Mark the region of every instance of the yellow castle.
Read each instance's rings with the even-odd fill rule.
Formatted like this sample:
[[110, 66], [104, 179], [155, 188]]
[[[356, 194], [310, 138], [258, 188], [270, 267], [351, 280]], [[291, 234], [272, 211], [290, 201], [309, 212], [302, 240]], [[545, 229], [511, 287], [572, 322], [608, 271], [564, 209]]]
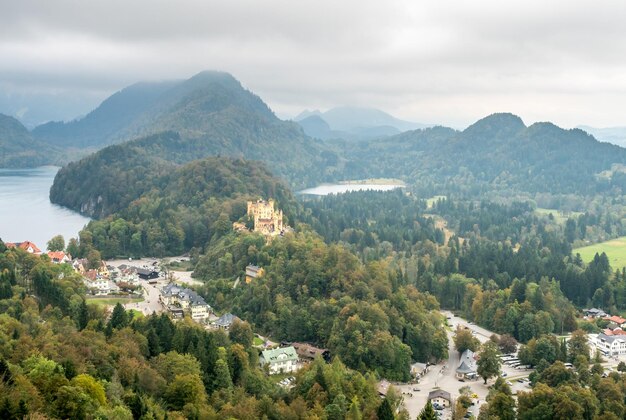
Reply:
[[264, 200], [260, 199], [255, 202], [251, 201], [247, 201], [247, 214], [254, 219], [254, 226], [253, 231], [272, 236], [280, 234], [283, 230], [283, 214], [282, 210], [274, 210], [274, 199]]

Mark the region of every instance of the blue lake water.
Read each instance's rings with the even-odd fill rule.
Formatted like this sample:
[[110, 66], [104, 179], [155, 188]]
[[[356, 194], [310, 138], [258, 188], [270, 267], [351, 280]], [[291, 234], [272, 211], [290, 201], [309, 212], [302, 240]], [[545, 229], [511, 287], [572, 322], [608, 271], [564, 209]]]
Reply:
[[318, 186], [299, 191], [298, 194], [314, 195], [323, 196], [331, 194], [337, 194], [354, 191], [374, 190], [379, 191], [387, 191], [404, 187], [404, 185], [394, 184], [323, 184]]
[[49, 191], [59, 167], [46, 166], [32, 169], [0, 169], [0, 238], [6, 242], [20, 242], [28, 240], [34, 242], [40, 249], [45, 250], [47, 241], [55, 235], [62, 234], [67, 242], [70, 237], [77, 237], [79, 231], [90, 219], [77, 213], [53, 204], [49, 200]]

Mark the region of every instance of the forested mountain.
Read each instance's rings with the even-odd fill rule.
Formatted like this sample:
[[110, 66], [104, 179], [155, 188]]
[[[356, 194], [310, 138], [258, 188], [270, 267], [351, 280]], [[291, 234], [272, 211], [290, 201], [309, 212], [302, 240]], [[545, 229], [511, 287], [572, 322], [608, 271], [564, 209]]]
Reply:
[[0, 168], [15, 168], [34, 167], [53, 163], [56, 155], [56, 150], [35, 140], [24, 126], [16, 119], [12, 117], [0, 114]]
[[[276, 199], [288, 220], [296, 210], [294, 198], [288, 188], [260, 163], [222, 157], [211, 157], [179, 166], [155, 158], [147, 159], [127, 143], [106, 148], [96, 154], [60, 170], [51, 191], [52, 202], [72, 208], [102, 220], [91, 222], [86, 229], [92, 237], [89, 241], [107, 258], [122, 255], [173, 255], [187, 251], [193, 247], [202, 248], [210, 241], [232, 230], [232, 223], [246, 214], [246, 200], [270, 197]], [[176, 134], [166, 133], [156, 137], [179, 138]]]
[[101, 103], [97, 108], [82, 118], [69, 122], [50, 122], [37, 127], [32, 131], [35, 137], [45, 142], [65, 147], [96, 149], [108, 144], [122, 140], [128, 136], [127, 131], [129, 126], [143, 114], [150, 110], [165, 92], [171, 89], [179, 82], [169, 82], [147, 83], [138, 83], [130, 86], [114, 94]]
[[[213, 155], [225, 155], [260, 160], [270, 164], [274, 172], [304, 185], [310, 177], [318, 178], [320, 174], [310, 171], [314, 164], [322, 165], [321, 146], [305, 135], [297, 124], [279, 120], [259, 97], [244, 89], [238, 81], [228, 74], [217, 72], [202, 72], [187, 80], [180, 82], [169, 82], [134, 85], [110, 97], [98, 108], [81, 120], [68, 123], [49, 123], [34, 130], [35, 137], [48, 143], [65, 147], [94, 150], [111, 144], [142, 137], [135, 145], [144, 149], [144, 153], [180, 163]], [[167, 131], [176, 132], [176, 143], [159, 141], [170, 137], [152, 136]]]
[[591, 195], [611, 191], [626, 191], [626, 179], [620, 165], [626, 164], [626, 150], [614, 145], [599, 142], [582, 130], [564, 130], [550, 123], [538, 123], [526, 127], [520, 118], [511, 114], [494, 114], [477, 122], [461, 132], [441, 127], [412, 131], [388, 138], [368, 142], [356, 147], [348, 143], [335, 146], [338, 154], [350, 153], [352, 160], [346, 164], [345, 173], [348, 178], [377, 177], [399, 177], [432, 193], [457, 192], [473, 195], [487, 191], [496, 191]]

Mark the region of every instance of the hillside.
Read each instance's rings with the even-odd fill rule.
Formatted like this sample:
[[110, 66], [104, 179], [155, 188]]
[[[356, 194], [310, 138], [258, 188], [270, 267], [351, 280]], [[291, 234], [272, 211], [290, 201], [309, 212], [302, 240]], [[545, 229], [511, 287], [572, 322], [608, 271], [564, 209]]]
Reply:
[[34, 167], [49, 164], [53, 164], [55, 161], [56, 151], [52, 148], [34, 140], [26, 128], [16, 119], [12, 117], [0, 114], [0, 168], [13, 168]]
[[[233, 158], [210, 157], [179, 166], [170, 162], [143, 156], [142, 149], [127, 144], [111, 146], [87, 158], [61, 169], [57, 175], [50, 194], [51, 201], [102, 220], [91, 222], [86, 229], [92, 233], [94, 245], [107, 257], [122, 255], [153, 255], [182, 253], [193, 247], [203, 248], [213, 237], [232, 231], [232, 223], [245, 215], [246, 201], [263, 197], [275, 198], [288, 218], [297, 208], [292, 194], [284, 183], [271, 175], [262, 163]], [[164, 133], [156, 137], [178, 138], [176, 133]]]
[[[321, 162], [319, 145], [305, 135], [296, 123], [280, 121], [260, 98], [242, 87], [238, 81], [227, 73], [213, 72], [202, 72], [185, 81], [136, 84], [113, 95], [83, 119], [68, 123], [50, 123], [36, 128], [33, 133], [38, 139], [55, 145], [86, 150], [95, 150], [109, 145], [143, 137], [139, 144], [155, 156], [181, 163], [212, 155], [224, 155], [264, 161], [278, 174], [285, 176], [296, 183], [304, 185], [318, 176], [310, 171], [313, 164]], [[178, 133], [177, 144], [150, 143], [154, 135], [166, 131]]]
[[599, 142], [582, 130], [564, 130], [550, 123], [537, 123], [527, 127], [520, 118], [511, 114], [494, 114], [480, 120], [461, 132], [441, 127], [407, 132], [399, 135], [362, 144], [358, 149], [343, 145], [335, 151], [342, 154], [351, 151], [352, 160], [346, 170], [347, 178], [378, 177], [399, 177], [417, 185], [428, 188], [432, 191], [464, 192], [476, 195], [484, 191], [511, 191], [515, 192], [593, 195], [611, 190], [626, 191], [626, 182], [621, 172], [612, 170], [614, 164], [626, 164], [626, 150], [614, 145]]

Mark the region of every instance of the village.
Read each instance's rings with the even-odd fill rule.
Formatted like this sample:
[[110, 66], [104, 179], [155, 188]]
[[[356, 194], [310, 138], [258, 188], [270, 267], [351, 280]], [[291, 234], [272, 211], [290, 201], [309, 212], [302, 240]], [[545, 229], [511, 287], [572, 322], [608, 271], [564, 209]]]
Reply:
[[[175, 271], [170, 263], [185, 263], [189, 257], [181, 256], [161, 259], [147, 258], [103, 261], [96, 267], [86, 259], [77, 259], [62, 251], [43, 252], [36, 244], [27, 241], [19, 243], [7, 243], [7, 247], [16, 247], [35, 255], [46, 255], [53, 263], [69, 265], [82, 276], [90, 301], [120, 302], [125, 309], [146, 315], [166, 313], [174, 320], [188, 318], [209, 330], [221, 330], [227, 333], [234, 324], [242, 321], [237, 315], [230, 313], [217, 314], [209, 303], [192, 288], [203, 283], [192, 278], [192, 271]], [[379, 395], [384, 398], [393, 389], [401, 395], [402, 402], [413, 419], [429, 400], [441, 419], [452, 418], [452, 408], [462, 393], [473, 401], [465, 417], [477, 417], [480, 405], [486, 400], [490, 384], [483, 383], [477, 372], [477, 355], [469, 349], [460, 354], [454, 346], [453, 335], [456, 328], [468, 329], [483, 344], [495, 334], [449, 312], [441, 311], [442, 317], [447, 325], [449, 359], [438, 364], [414, 363], [410, 366], [412, 379], [409, 383], [392, 383], [382, 378], [378, 384]], [[277, 343], [256, 333], [255, 345], [259, 350], [259, 363], [269, 375], [277, 375], [277, 385], [287, 388], [292, 387], [295, 380], [294, 373], [318, 357], [329, 363], [332, 356], [328, 349], [317, 347], [309, 343], [289, 342]], [[587, 335], [590, 348], [606, 360], [604, 364], [607, 373], [626, 358], [626, 319], [595, 308], [581, 310], [581, 319], [594, 322], [600, 321], [605, 326], [600, 333]], [[240, 235], [250, 231], [262, 233], [269, 240], [284, 235], [290, 228], [283, 224], [283, 211], [275, 209], [275, 201], [271, 200], [248, 201], [247, 215], [253, 223], [251, 229], [243, 222], [233, 222], [233, 230]], [[499, 356], [501, 360], [500, 376], [506, 380], [514, 395], [521, 391], [528, 391], [531, 387], [529, 376], [533, 368], [521, 363], [516, 352]], [[263, 278], [265, 271], [263, 267], [248, 265], [232, 287], [241, 287]]]

